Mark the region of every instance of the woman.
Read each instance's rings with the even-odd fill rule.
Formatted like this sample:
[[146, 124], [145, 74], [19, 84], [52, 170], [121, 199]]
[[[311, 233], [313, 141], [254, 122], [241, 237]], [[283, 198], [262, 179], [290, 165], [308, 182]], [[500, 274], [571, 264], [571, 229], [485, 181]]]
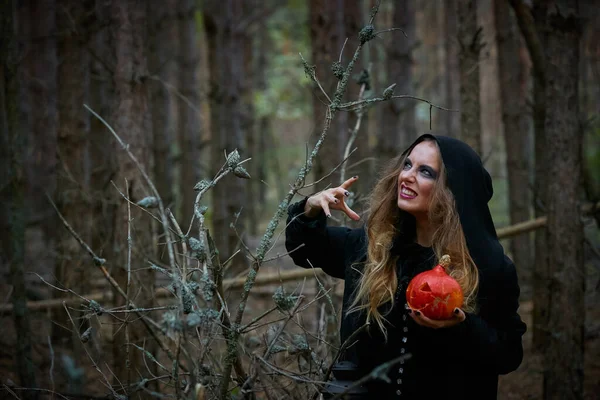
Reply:
[[[463, 142], [451, 138], [426, 134], [421, 136], [401, 155], [391, 161], [371, 194], [368, 220], [364, 228], [354, 229], [325, 226], [331, 209], [341, 210], [354, 220], [361, 219], [344, 201], [350, 187], [358, 178], [351, 178], [338, 187], [326, 190], [290, 206], [286, 236], [286, 246], [296, 264], [306, 268], [319, 267], [332, 276], [345, 280], [341, 334], [341, 343], [368, 321], [371, 325], [358, 334], [355, 343], [343, 354], [343, 359], [354, 362], [363, 375], [385, 362], [409, 353], [411, 357], [392, 368], [388, 374], [390, 381], [378, 380], [368, 384], [369, 398], [457, 398], [496, 399], [498, 376], [515, 370], [522, 361], [522, 336], [527, 329], [517, 313], [519, 289], [515, 268], [499, 243], [487, 204], [493, 193], [490, 177], [477, 154]], [[443, 254], [451, 255], [450, 274], [459, 282], [465, 295], [464, 307], [455, 310], [452, 320], [432, 321], [406, 305], [405, 292], [409, 282], [416, 274], [432, 268]]]

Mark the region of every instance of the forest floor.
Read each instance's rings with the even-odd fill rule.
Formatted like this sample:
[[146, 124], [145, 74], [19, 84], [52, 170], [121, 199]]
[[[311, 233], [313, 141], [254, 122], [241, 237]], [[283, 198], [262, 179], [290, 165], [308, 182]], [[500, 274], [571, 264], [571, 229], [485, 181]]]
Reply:
[[[37, 312], [32, 314], [33, 361], [37, 371], [37, 386], [68, 393], [77, 390], [65, 375], [67, 370], [71, 367], [71, 373], [77, 373], [77, 363], [81, 366], [87, 382], [84, 387], [83, 392], [93, 396], [101, 396], [106, 393], [106, 389], [102, 384], [97, 373], [89, 362], [77, 362], [71, 365], [68, 355], [73, 354], [66, 346], [55, 343], [49, 346], [49, 337], [51, 330], [51, 314], [47, 312]], [[517, 371], [500, 378], [498, 399], [541, 399], [543, 384], [543, 366], [541, 357], [532, 353], [532, 302], [526, 298], [521, 304], [520, 314], [529, 327], [524, 339], [524, 359]], [[596, 288], [600, 275], [597, 268], [591, 267], [588, 274], [586, 297], [585, 362], [585, 400], [600, 399], [600, 291]], [[3, 384], [10, 385], [10, 381], [17, 382], [14, 366], [15, 333], [11, 316], [3, 314], [0, 318], [0, 386], [0, 398], [7, 398]], [[255, 304], [249, 308], [250, 314], [246, 317], [251, 318], [253, 313], [258, 315], [271, 300], [268, 288], [264, 288], [261, 295], [251, 296]], [[5, 281], [0, 283], [0, 293], [9, 293], [9, 284]], [[289, 259], [282, 261], [280, 266], [284, 269], [294, 268]], [[107, 351], [108, 346], [104, 350], [96, 347], [96, 354]], [[525, 299], [528, 290], [524, 287]], [[268, 270], [274, 267], [263, 267]], [[55, 354], [54, 360], [50, 354]]]
[[[528, 301], [521, 304], [520, 315], [528, 326], [528, 330], [524, 337], [524, 355], [523, 362], [517, 370], [500, 378], [498, 399], [541, 399], [543, 388], [543, 361], [541, 355], [532, 352], [532, 304]], [[595, 289], [596, 282], [589, 282], [586, 299], [586, 315], [584, 372], [585, 376], [584, 389], [584, 400], [595, 400], [600, 399], [600, 291]]]

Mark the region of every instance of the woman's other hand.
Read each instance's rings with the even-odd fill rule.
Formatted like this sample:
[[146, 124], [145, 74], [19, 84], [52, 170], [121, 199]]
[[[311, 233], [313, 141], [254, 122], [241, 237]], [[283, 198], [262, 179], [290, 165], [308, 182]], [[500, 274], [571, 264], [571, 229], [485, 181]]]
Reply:
[[328, 218], [332, 215], [330, 209], [342, 210], [350, 219], [357, 221], [361, 217], [346, 205], [345, 200], [349, 195], [348, 190], [352, 184], [358, 180], [357, 175], [343, 182], [340, 186], [322, 191], [308, 198], [305, 207], [305, 215], [310, 218], [313, 218], [317, 216], [322, 209]]
[[422, 313], [416, 310], [409, 309], [409, 314], [414, 321], [418, 324], [422, 326], [431, 328], [435, 329], [452, 327], [462, 322], [466, 319], [466, 314], [459, 308], [455, 308], [452, 318], [445, 320], [433, 320], [427, 317]]

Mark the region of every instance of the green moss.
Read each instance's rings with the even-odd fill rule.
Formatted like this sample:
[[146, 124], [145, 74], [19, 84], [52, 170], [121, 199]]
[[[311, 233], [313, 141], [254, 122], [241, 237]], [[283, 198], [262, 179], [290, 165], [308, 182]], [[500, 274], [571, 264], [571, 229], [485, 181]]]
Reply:
[[341, 63], [337, 61], [336, 61], [334, 62], [333, 63], [331, 69], [335, 77], [340, 80], [342, 79], [345, 71]]
[[297, 296], [287, 295], [286, 294], [283, 286], [279, 286], [276, 290], [272, 297], [274, 302], [278, 308], [284, 311], [287, 311], [293, 308], [297, 300]]
[[204, 298], [208, 303], [208, 301], [212, 301], [216, 287], [216, 285], [208, 273], [209, 272], [204, 272], [206, 273], [203, 273], [200, 280], [202, 285], [202, 293]]
[[363, 44], [371, 40], [375, 37], [375, 29], [373, 25], [369, 24], [368, 26], [367, 24], [364, 28], [363, 27], [359, 33], [359, 39], [361, 43], [362, 44]]
[[254, 282], [257, 275], [257, 271], [253, 268], [248, 272], [248, 276], [246, 281], [244, 285], [244, 291], [249, 291], [251, 288]]
[[103, 314], [104, 310], [100, 305], [99, 303], [93, 300], [90, 300], [88, 305], [88, 309], [94, 313], [94, 314], [99, 316]]
[[241, 159], [239, 153], [237, 149], [236, 149], [230, 153], [227, 157], [227, 166], [232, 169], [235, 169], [238, 165]]
[[205, 179], [202, 180], [201, 180], [194, 186], [194, 190], [197, 191], [201, 191], [205, 190], [211, 186], [212, 186], [212, 182], [209, 181]]
[[204, 326], [212, 323], [219, 318], [219, 312], [212, 309], [200, 309], [195, 311], [187, 317], [187, 326], [190, 328], [194, 328], [200, 326]]

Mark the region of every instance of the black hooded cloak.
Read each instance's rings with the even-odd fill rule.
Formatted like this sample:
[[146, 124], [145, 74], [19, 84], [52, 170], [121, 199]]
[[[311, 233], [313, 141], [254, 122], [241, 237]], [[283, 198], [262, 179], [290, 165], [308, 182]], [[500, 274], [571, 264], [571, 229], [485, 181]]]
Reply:
[[[342, 358], [356, 363], [362, 375], [379, 365], [403, 354], [411, 353], [410, 359], [391, 368], [388, 373], [389, 381], [379, 380], [369, 384], [369, 398], [426, 399], [430, 398], [497, 399], [498, 375], [513, 371], [522, 363], [522, 336], [527, 329], [517, 312], [519, 305], [519, 289], [516, 271], [512, 261], [506, 256], [497, 236], [487, 204], [493, 195], [491, 177], [482, 164], [480, 157], [466, 144], [453, 138], [426, 134], [419, 137], [402, 155], [408, 154], [417, 144], [426, 139], [436, 140], [447, 172], [447, 185], [453, 194], [469, 251], [479, 271], [479, 283], [476, 313], [466, 313], [466, 320], [453, 327], [435, 330], [417, 325], [406, 313], [405, 291], [408, 283], [416, 274], [433, 267], [437, 261], [431, 248], [423, 247], [414, 242], [414, 234], [397, 234], [391, 252], [398, 256], [397, 267], [399, 284], [394, 308], [386, 311], [387, 341], [377, 327], [372, 326], [358, 335], [355, 344], [346, 351]], [[366, 260], [367, 240], [365, 228], [354, 229], [326, 226], [326, 218], [323, 212], [314, 220], [303, 216], [306, 199], [290, 206], [286, 234], [286, 246], [296, 264], [305, 268], [318, 267], [330, 275], [345, 280], [341, 334], [342, 343], [366, 321], [363, 313], [346, 313], [359, 281], [361, 264]]]

